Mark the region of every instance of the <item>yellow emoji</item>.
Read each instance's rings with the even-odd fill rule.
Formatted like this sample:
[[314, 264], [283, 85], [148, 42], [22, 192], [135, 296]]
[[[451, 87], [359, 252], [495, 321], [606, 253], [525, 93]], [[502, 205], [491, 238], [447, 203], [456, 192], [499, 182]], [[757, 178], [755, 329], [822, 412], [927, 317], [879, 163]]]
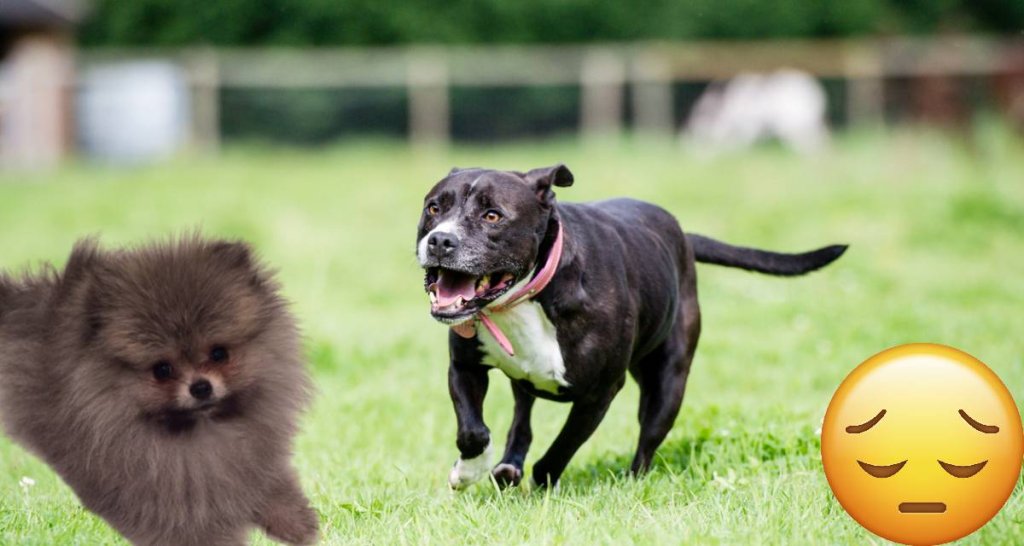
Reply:
[[1020, 415], [1008, 389], [982, 361], [956, 349], [936, 344], [911, 344], [888, 349], [864, 361], [840, 385], [827, 409], [821, 435], [823, 465], [827, 480], [840, 504], [858, 523], [883, 538], [910, 545], [935, 545], [959, 539], [977, 530], [998, 513], [1017, 483], [1024, 455], [1024, 437]]

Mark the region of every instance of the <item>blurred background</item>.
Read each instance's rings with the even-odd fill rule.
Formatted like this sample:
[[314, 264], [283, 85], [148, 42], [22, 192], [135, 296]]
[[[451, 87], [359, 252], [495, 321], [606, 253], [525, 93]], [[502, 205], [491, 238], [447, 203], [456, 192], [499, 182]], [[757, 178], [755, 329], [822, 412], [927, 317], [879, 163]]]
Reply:
[[[296, 464], [319, 511], [327, 544], [864, 544], [877, 540], [842, 514], [822, 474], [817, 430], [838, 382], [866, 357], [895, 344], [926, 341], [955, 345], [988, 363], [1024, 403], [1024, 61], [1024, 0], [421, 0], [0, 0], [0, 269], [10, 272], [48, 262], [61, 266], [76, 238], [98, 233], [108, 249], [198, 228], [210, 236], [246, 239], [274, 266], [302, 325], [319, 395], [298, 440]], [[678, 217], [684, 229], [745, 245], [791, 252], [844, 242], [851, 248], [836, 264], [806, 277], [781, 280], [713, 266], [698, 267], [703, 331], [682, 411], [648, 479], [624, 478], [637, 436], [637, 388], [629, 380], [595, 435], [573, 460], [557, 495], [503, 494], [482, 486], [456, 497], [447, 490], [446, 475], [455, 456], [455, 422], [445, 383], [446, 328], [431, 319], [413, 241], [424, 193], [454, 166], [524, 170], [560, 162], [568, 164], [577, 183], [557, 191], [560, 201], [586, 201], [626, 195], [658, 203]], [[42, 463], [0, 435], [0, 544], [109, 544], [116, 539]], [[963, 544], [1024, 544], [1024, 497], [1020, 484], [1001, 515]], [[541, 402], [534, 411], [533, 465], [563, 423], [567, 406]], [[491, 431], [501, 439], [511, 419], [511, 394], [495, 372], [485, 411]]]
[[1024, 129], [1024, 3], [1019, 0], [849, 0], [842, 2], [807, 2], [799, 0], [644, 0], [611, 3], [599, 0], [344, 1], [232, 0], [205, 2], [159, 0], [2, 0], [0, 6], [0, 157], [7, 168], [48, 168], [73, 155], [125, 163], [149, 161], [184, 152], [210, 153], [241, 140], [307, 147], [351, 138], [402, 138], [418, 145], [496, 142], [578, 134], [588, 138], [633, 134], [680, 140], [715, 151], [772, 139], [805, 153], [823, 148], [830, 133], [864, 125], [926, 124], [962, 132], [986, 115]]

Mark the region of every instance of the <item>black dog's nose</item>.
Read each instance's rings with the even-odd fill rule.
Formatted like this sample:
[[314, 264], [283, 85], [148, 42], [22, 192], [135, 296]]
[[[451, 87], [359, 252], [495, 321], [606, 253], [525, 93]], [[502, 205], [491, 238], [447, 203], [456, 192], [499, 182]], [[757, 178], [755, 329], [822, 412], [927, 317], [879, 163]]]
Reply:
[[438, 258], [442, 258], [450, 254], [459, 246], [459, 240], [454, 234], [445, 232], [437, 232], [430, 235], [427, 242], [429, 253]]
[[211, 383], [205, 379], [201, 379], [191, 384], [189, 390], [190, 394], [195, 398], [199, 400], [206, 400], [212, 395], [213, 389]]

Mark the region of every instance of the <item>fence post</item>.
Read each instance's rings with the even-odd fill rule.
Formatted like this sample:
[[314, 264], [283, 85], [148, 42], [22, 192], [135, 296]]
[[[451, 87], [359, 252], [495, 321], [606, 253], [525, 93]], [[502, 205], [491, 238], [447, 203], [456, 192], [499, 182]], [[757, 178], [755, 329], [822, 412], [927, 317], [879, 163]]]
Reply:
[[602, 136], [621, 132], [623, 112], [622, 104], [625, 79], [625, 70], [623, 60], [617, 55], [607, 50], [591, 50], [585, 54], [581, 69], [581, 130], [585, 137]]
[[73, 138], [72, 105], [75, 93], [72, 39], [63, 33], [39, 31], [15, 37], [8, 57], [4, 59], [5, 77], [0, 83], [0, 166], [31, 170], [55, 167], [70, 150]]
[[409, 58], [407, 75], [409, 115], [409, 136], [412, 143], [417, 146], [444, 146], [450, 141], [450, 113], [447, 64], [438, 54], [421, 53], [412, 53]]
[[217, 55], [213, 50], [203, 50], [190, 56], [188, 67], [189, 76], [193, 92], [193, 118], [192, 137], [195, 148], [204, 153], [216, 153], [220, 146], [220, 107], [219, 102], [220, 80], [220, 73]]
[[632, 106], [637, 131], [653, 136], [669, 138], [675, 133], [674, 109], [670, 65], [661, 55], [650, 51], [642, 51], [635, 58], [631, 72], [632, 80]]
[[849, 125], [862, 124], [876, 124], [884, 122], [884, 69], [882, 56], [877, 47], [869, 44], [848, 47], [844, 54], [844, 65], [843, 69], [848, 86], [847, 107], [847, 117]]

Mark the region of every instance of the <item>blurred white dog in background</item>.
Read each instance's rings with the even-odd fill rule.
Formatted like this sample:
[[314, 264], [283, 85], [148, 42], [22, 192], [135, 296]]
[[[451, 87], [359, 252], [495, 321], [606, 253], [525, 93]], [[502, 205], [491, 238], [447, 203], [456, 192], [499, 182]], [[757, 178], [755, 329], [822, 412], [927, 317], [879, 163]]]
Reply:
[[823, 86], [813, 77], [801, 71], [786, 69], [769, 74], [742, 74], [726, 82], [712, 83], [697, 101], [681, 135], [685, 145], [693, 145], [702, 151], [721, 152], [747, 148], [761, 141], [774, 138], [795, 151], [808, 154], [821, 150], [829, 141], [826, 113], [827, 100]]

